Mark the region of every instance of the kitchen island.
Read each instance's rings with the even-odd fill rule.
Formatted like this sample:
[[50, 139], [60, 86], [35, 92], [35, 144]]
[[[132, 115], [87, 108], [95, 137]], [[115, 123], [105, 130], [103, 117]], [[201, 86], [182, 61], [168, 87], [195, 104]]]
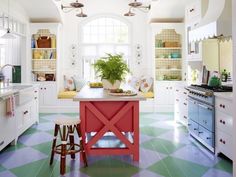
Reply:
[[[84, 145], [87, 155], [133, 155], [133, 161], [139, 161], [139, 101], [146, 99], [142, 96], [138, 95], [134, 96], [113, 96], [109, 95], [109, 91], [105, 90], [102, 88], [90, 88], [86, 86], [75, 96], [73, 100], [80, 102], [80, 112], [81, 126], [82, 136], [84, 140]], [[115, 147], [112, 143], [109, 142], [115, 141], [118, 142]], [[105, 140], [109, 143], [98, 143]], [[109, 138], [105, 135], [114, 135], [112, 136], [108, 136]]]

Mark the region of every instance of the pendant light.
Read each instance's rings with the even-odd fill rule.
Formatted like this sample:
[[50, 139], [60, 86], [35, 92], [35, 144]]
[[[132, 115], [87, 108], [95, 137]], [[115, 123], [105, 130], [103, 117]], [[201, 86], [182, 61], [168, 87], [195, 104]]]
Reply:
[[15, 39], [16, 37], [12, 34], [9, 26], [10, 20], [10, 0], [8, 0], [8, 18], [7, 16], [8, 20], [8, 23], [7, 32], [0, 38], [5, 39]]

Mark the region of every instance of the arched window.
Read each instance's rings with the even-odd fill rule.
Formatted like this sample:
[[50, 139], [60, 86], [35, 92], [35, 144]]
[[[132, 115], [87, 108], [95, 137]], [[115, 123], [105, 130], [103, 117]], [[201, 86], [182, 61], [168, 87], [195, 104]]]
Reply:
[[122, 54], [124, 58], [128, 65], [130, 56], [130, 30], [129, 26], [126, 22], [121, 19], [112, 17], [103, 16], [90, 20], [82, 26], [81, 30], [82, 34], [81, 39], [81, 52], [83, 71], [83, 75], [86, 80], [95, 80], [95, 74], [92, 65], [96, 60], [106, 55], [106, 53], [117, 54]]

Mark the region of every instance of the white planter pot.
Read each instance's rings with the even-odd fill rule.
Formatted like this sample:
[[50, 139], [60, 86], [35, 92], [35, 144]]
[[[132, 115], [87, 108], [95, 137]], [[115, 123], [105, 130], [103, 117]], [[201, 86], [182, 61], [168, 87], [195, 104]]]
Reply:
[[104, 79], [102, 80], [103, 86], [103, 88], [106, 89], [118, 89], [120, 86], [121, 82], [119, 80], [115, 80], [117, 81], [112, 85], [108, 80]]

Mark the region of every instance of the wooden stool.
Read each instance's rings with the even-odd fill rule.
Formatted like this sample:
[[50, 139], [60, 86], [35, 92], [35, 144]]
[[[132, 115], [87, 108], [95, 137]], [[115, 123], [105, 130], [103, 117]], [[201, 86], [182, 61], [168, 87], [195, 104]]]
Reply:
[[[81, 134], [80, 125], [80, 121], [79, 119], [71, 118], [59, 118], [61, 119], [56, 119], [55, 122], [54, 137], [51, 152], [50, 166], [53, 162], [55, 152], [56, 153], [61, 155], [60, 168], [60, 173], [61, 175], [65, 174], [66, 168], [66, 155], [71, 155], [71, 159], [75, 159], [75, 153], [81, 152], [85, 166], [87, 167], [87, 161], [85, 151], [83, 145], [83, 140]], [[78, 145], [74, 141], [74, 133], [75, 129], [77, 131], [80, 142]], [[58, 133], [60, 134], [61, 142], [61, 144], [57, 145], [56, 142]], [[67, 142], [68, 138], [69, 136], [69, 143]], [[61, 125], [62, 127], [62, 132], [61, 129]]]

